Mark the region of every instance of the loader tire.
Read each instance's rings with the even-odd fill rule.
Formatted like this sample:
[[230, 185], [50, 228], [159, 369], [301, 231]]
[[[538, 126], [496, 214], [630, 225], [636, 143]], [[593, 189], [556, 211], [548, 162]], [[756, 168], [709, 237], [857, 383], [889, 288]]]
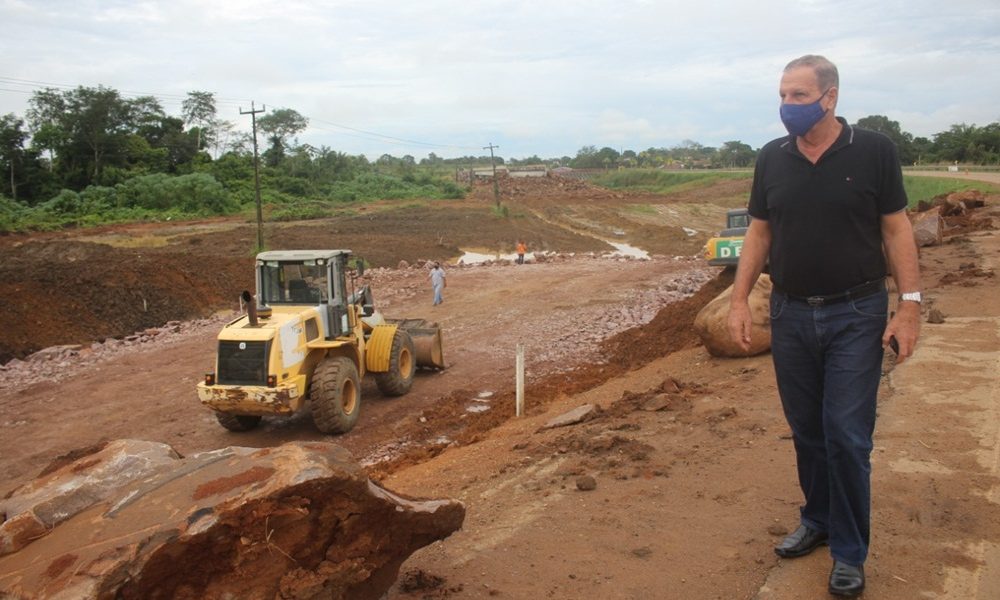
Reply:
[[310, 397], [314, 423], [321, 432], [329, 434], [345, 433], [353, 428], [360, 414], [361, 400], [361, 392], [357, 367], [348, 357], [331, 357], [321, 362], [315, 369], [311, 386]]
[[216, 417], [219, 423], [225, 428], [234, 432], [243, 432], [248, 431], [256, 427], [260, 422], [262, 417], [258, 415], [241, 415], [228, 413], [216, 412]]
[[378, 388], [384, 396], [400, 396], [408, 393], [411, 389], [416, 369], [416, 356], [412, 339], [409, 334], [399, 328], [394, 336], [390, 351], [389, 370], [383, 373], [375, 373], [374, 377]]

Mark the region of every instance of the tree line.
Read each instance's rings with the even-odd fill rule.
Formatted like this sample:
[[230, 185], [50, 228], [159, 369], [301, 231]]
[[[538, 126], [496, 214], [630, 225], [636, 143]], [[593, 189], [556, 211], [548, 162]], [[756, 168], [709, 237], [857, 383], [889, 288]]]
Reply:
[[[859, 119], [854, 125], [883, 133], [897, 145], [901, 165], [928, 165], [946, 163], [956, 163], [978, 165], [1000, 165], [1000, 122], [994, 122], [982, 127], [963, 124], [953, 125], [946, 131], [934, 135], [932, 139], [917, 137], [902, 130], [899, 123], [881, 115], [873, 115]], [[671, 148], [649, 148], [638, 153], [632, 150], [619, 151], [609, 147], [583, 146], [574, 157], [563, 157], [557, 162], [575, 168], [651, 168], [668, 167], [691, 168], [748, 168], [755, 163], [757, 151], [741, 141], [728, 141], [717, 148], [702, 145], [689, 139]]]
[[[178, 115], [168, 115], [157, 98], [150, 96], [127, 98], [113, 88], [80, 86], [74, 89], [44, 88], [33, 93], [24, 117], [9, 113], [0, 117], [0, 229], [28, 215], [58, 223], [139, 218], [162, 212], [193, 215], [226, 214], [254, 201], [252, 138], [219, 116], [213, 92], [189, 91]], [[309, 119], [292, 109], [279, 107], [256, 120], [262, 138], [261, 175], [265, 203], [286, 206], [300, 200], [343, 202], [380, 198], [458, 198], [465, 192], [450, 177], [456, 169], [490, 165], [490, 155], [443, 158], [432, 152], [424, 158], [384, 154], [375, 160], [298, 142], [297, 136], [308, 127]], [[687, 139], [677, 146], [636, 150], [585, 145], [575, 155], [544, 159], [536, 155], [519, 159], [495, 158], [497, 164], [541, 164], [592, 169], [645, 168], [746, 168], [753, 165], [757, 150], [736, 139], [712, 148]], [[903, 165], [939, 163], [1000, 164], [1000, 122], [983, 126], [959, 124], [930, 138], [914, 137], [885, 116], [875, 115], [858, 120], [857, 125], [884, 133], [897, 144]]]

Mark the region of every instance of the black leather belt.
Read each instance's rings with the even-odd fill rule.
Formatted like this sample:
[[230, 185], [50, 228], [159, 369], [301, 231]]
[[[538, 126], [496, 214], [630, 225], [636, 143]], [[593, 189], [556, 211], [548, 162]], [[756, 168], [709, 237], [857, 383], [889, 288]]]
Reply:
[[867, 282], [851, 288], [846, 291], [835, 294], [810, 296], [799, 296], [786, 293], [779, 286], [775, 285], [774, 289], [788, 298], [794, 300], [804, 302], [813, 307], [819, 307], [842, 302], [849, 300], [855, 300], [870, 296], [886, 289], [884, 279], [880, 279]]

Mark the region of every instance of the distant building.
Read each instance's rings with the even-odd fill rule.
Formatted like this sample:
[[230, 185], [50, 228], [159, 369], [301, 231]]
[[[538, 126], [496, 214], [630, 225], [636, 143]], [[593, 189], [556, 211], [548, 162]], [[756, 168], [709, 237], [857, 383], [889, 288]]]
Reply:
[[[471, 170], [473, 175], [477, 179], [489, 179], [493, 177], [493, 171], [492, 167], [476, 167]], [[498, 176], [506, 175], [508, 171], [508, 167], [499, 164], [496, 168], [496, 172]]]
[[548, 168], [544, 165], [528, 165], [524, 166], [509, 167], [508, 172], [509, 176], [515, 178], [538, 177], [546, 177], [548, 173]]

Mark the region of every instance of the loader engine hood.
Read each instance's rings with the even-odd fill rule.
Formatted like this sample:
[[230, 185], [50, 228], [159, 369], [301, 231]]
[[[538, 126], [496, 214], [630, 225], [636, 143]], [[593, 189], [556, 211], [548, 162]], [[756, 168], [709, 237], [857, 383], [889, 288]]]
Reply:
[[[318, 308], [295, 306], [274, 307], [269, 318], [260, 318], [257, 326], [251, 325], [248, 317], [244, 315], [228, 324], [218, 335], [218, 383], [228, 385], [264, 385], [270, 371], [288, 369], [302, 362], [306, 357], [305, 341], [322, 336], [325, 329], [323, 321], [324, 314]], [[276, 350], [278, 354], [272, 362], [272, 355]]]

